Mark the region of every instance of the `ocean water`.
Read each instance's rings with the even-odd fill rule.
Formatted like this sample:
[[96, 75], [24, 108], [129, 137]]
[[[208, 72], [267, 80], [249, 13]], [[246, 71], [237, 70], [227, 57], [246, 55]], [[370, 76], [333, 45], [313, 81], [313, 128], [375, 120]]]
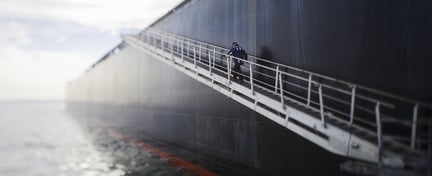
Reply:
[[73, 176], [77, 175], [82, 176], [94, 176], [105, 175], [109, 176], [156, 175], [189, 175], [191, 174], [170, 164], [168, 160], [159, 157], [150, 152], [138, 147], [111, 134], [106, 129], [100, 128], [93, 128], [90, 130], [82, 126], [69, 114], [65, 110], [65, 103], [58, 101], [48, 101], [44, 102], [30, 101], [9, 101], [5, 102], [0, 102], [0, 176]]

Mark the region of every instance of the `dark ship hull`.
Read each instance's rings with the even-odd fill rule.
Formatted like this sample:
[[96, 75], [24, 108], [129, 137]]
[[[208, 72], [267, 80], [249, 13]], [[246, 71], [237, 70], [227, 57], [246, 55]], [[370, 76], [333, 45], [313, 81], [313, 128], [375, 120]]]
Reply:
[[[193, 0], [185, 1], [151, 25], [151, 27], [221, 46], [228, 47], [232, 41], [237, 41], [251, 54], [277, 62], [298, 67], [338, 78], [430, 102], [432, 97], [429, 91], [432, 86], [428, 79], [431, 53], [430, 49], [432, 25], [431, 12], [426, 9], [432, 4], [428, 1], [346, 1], [340, 0], [322, 1], [286, 1], [276, 0], [208, 1]], [[221, 94], [166, 65], [156, 59], [122, 43], [122, 49], [104, 57], [80, 78], [70, 83], [67, 91], [69, 112], [83, 116], [88, 124], [112, 127], [137, 138], [144, 135], [187, 150], [214, 161], [226, 163], [235, 169], [243, 170], [245, 174], [280, 175], [341, 175], [339, 164], [346, 160], [313, 144]]]

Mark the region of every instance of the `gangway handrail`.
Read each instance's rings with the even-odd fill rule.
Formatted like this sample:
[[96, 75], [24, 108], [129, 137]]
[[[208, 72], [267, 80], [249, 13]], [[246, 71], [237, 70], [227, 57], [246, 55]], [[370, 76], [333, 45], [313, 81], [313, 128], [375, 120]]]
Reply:
[[[268, 60], [269, 59], [265, 59], [255, 56], [249, 56], [261, 61], [276, 65], [277, 66], [305, 73], [306, 74], [310, 74], [314, 76], [337, 82], [338, 83], [345, 84], [348, 86], [355, 86], [358, 88], [382, 95], [402, 101], [404, 101], [408, 102], [412, 104], [418, 104], [421, 106], [426, 107], [432, 109], [432, 104], [425, 102], [397, 95], [376, 89], [361, 85], [334, 78], [314, 72], [302, 69], [287, 65]], [[175, 34], [176, 37], [191, 41], [192, 41], [210, 46], [216, 48], [226, 51], [229, 51], [229, 49], [211, 44], [207, 43], [201, 41], [188, 38], [181, 35]], [[175, 35], [170, 33], [159, 30], [151, 29], [150, 28], [148, 32], [162, 33], [165, 35]], [[265, 68], [267, 66], [261, 65]], [[239, 59], [243, 60], [244, 59], [238, 58]], [[392, 105], [388, 105], [389, 107]]]
[[[286, 68], [304, 73], [313, 76], [331, 81], [335, 81], [337, 83], [343, 84], [348, 87], [356, 87], [357, 90], [362, 89], [369, 92], [378, 94], [380, 96], [391, 98], [408, 103], [415, 105], [413, 106], [423, 107], [428, 109], [432, 109], [432, 105], [419, 101], [418, 101], [388, 93], [375, 89], [360, 85], [341, 80], [320, 74], [286, 65], [267, 60], [254, 56], [248, 56], [254, 58], [250, 61], [239, 58], [236, 59], [242, 60], [246, 63], [250, 64], [273, 71], [277, 71], [281, 74], [288, 76], [297, 76], [280, 70], [283, 68]], [[169, 36], [177, 38], [186, 41], [190, 43], [197, 43], [203, 45], [205, 45], [222, 50], [223, 52], [218, 52], [218, 54], [228, 57], [226, 53], [230, 50], [225, 48], [211, 44], [206, 43], [196, 40], [162, 31], [161, 30], [149, 29], [148, 32], [161, 36]], [[393, 109], [395, 105], [382, 100], [371, 98], [360, 94], [356, 94], [355, 96], [362, 99], [369, 101], [376, 104], [379, 103], [381, 107], [385, 107]], [[352, 95], [352, 92], [340, 89], [331, 85], [330, 85], [313, 80], [311, 80], [311, 84], [319, 86], [320, 85], [327, 88], [341, 92], [348, 95]], [[253, 62], [254, 59], [276, 65], [274, 66], [279, 68], [279, 70], [265, 65], [259, 64]], [[300, 80], [306, 81], [306, 79], [298, 77]], [[195, 48], [197, 44], [193, 44]], [[370, 113], [375, 113], [374, 111]]]
[[[276, 111], [283, 113], [287, 102], [285, 101], [290, 101], [305, 107], [310, 110], [317, 112], [324, 128], [329, 118], [375, 135], [377, 139], [378, 152], [379, 154], [386, 141], [405, 148], [409, 148], [420, 153], [425, 151], [416, 147], [416, 133], [418, 130], [417, 125], [423, 125], [418, 118], [431, 118], [424, 116], [424, 112], [419, 116], [420, 108], [431, 111], [432, 107], [428, 104], [406, 98], [363, 86], [351, 83], [308, 71], [259, 58], [251, 55], [248, 60], [237, 58], [245, 63], [242, 68], [248, 71], [245, 73], [238, 73], [244, 76], [249, 87], [246, 91], [250, 91], [253, 93], [246, 95], [255, 99], [255, 107], [258, 101], [254, 98], [255, 86], [272, 94], [268, 96], [280, 97], [278, 102], [283, 106], [277, 107], [271, 107]], [[198, 76], [198, 68], [207, 67], [211, 75], [213, 70], [225, 73], [227, 82], [225, 83], [232, 93], [234, 91], [230, 74], [235, 71], [231, 69], [233, 56], [227, 56], [228, 49], [203, 42], [191, 39], [185, 37], [151, 28], [141, 32], [137, 35], [133, 37], [147, 44], [155, 50], [159, 50], [163, 53], [169, 53], [171, 57], [175, 54], [182, 58], [183, 66], [186, 68], [185, 62], [190, 61]], [[410, 127], [411, 145], [407, 145], [393, 138], [383, 134], [382, 126], [390, 122], [400, 122], [406, 126]], [[397, 116], [399, 112], [407, 108], [407, 104], [413, 106], [413, 110], [412, 125], [406, 125], [407, 120]], [[260, 75], [264, 75], [271, 80], [256, 78]], [[326, 83], [319, 79], [323, 79], [334, 82]], [[293, 86], [295, 90], [290, 90], [287, 86]], [[266, 62], [267, 64], [260, 64], [255, 61]], [[361, 111], [363, 115], [354, 114]], [[286, 70], [291, 70], [296, 71], [293, 73]], [[405, 103], [401, 107], [399, 103]], [[406, 139], [402, 137], [397, 137], [400, 139]], [[273, 103], [267, 106], [274, 106]], [[396, 100], [402, 102], [392, 102]], [[289, 117], [284, 117], [286, 121]], [[364, 101], [359, 104], [358, 101]]]
[[[403, 101], [407, 101], [413, 104], [418, 104], [422, 106], [427, 108], [432, 109], [432, 105], [420, 102], [421, 101], [410, 100], [406, 98], [381, 91], [371, 88], [365, 86], [359, 85], [323, 75], [309, 71], [285, 65], [271, 61], [267, 60], [254, 56], [249, 56], [261, 61], [269, 63], [274, 64], [278, 67], [286, 68], [290, 69], [314, 76], [319, 78], [323, 78], [327, 80], [334, 81], [338, 83], [344, 84], [348, 87], [355, 87], [358, 89], [363, 89], [367, 91], [391, 98], [395, 98], [395, 99]], [[188, 41], [196, 42], [200, 44], [204, 44], [224, 51], [226, 52], [229, 51], [228, 49], [218, 46], [191, 39], [181, 36], [176, 35], [158, 30], [151, 29], [148, 31], [157, 35], [163, 35], [174, 36], [183, 40]], [[393, 109], [394, 105], [383, 100], [378, 100], [374, 99], [361, 95], [356, 94], [357, 97], [374, 103], [380, 103], [380, 106], [382, 106]], [[311, 79], [311, 83], [315, 85], [321, 85], [328, 88], [350, 95], [351, 92], [337, 88], [333, 86], [315, 81]], [[260, 67], [265, 68], [272, 71], [276, 71], [276, 69], [268, 66], [255, 63], [253, 63], [250, 61], [239, 58], [236, 58], [250, 64], [256, 65]], [[279, 71], [280, 73], [288, 76], [292, 76], [296, 77], [297, 76], [290, 73]], [[222, 52], [217, 53], [226, 56], [226, 53]], [[306, 81], [306, 79], [298, 77], [300, 79]]]

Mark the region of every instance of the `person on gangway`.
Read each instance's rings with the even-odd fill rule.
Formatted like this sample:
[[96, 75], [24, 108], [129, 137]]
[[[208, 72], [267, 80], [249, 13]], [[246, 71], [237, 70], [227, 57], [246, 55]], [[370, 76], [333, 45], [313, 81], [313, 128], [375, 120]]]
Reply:
[[[232, 75], [234, 79], [238, 79], [239, 81], [243, 81], [243, 76], [241, 70], [241, 65], [245, 64], [244, 63], [244, 61], [242, 59], [247, 60], [248, 55], [247, 55], [245, 51], [237, 42], [233, 42], [230, 50], [228, 53], [228, 55], [233, 56], [234, 66], [233, 70]], [[238, 59], [239, 57], [240, 59]]]

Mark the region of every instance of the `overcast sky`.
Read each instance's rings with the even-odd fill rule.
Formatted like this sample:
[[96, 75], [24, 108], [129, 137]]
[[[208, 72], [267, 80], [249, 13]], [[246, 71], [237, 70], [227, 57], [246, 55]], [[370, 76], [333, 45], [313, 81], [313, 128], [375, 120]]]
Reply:
[[125, 33], [132, 33], [147, 26], [161, 16], [181, 2], [181, 0], [65, 0], [0, 0], [0, 100], [23, 99], [37, 99], [41, 100], [52, 99], [64, 99], [65, 84], [82, 74], [90, 65], [121, 41], [118, 34]]

